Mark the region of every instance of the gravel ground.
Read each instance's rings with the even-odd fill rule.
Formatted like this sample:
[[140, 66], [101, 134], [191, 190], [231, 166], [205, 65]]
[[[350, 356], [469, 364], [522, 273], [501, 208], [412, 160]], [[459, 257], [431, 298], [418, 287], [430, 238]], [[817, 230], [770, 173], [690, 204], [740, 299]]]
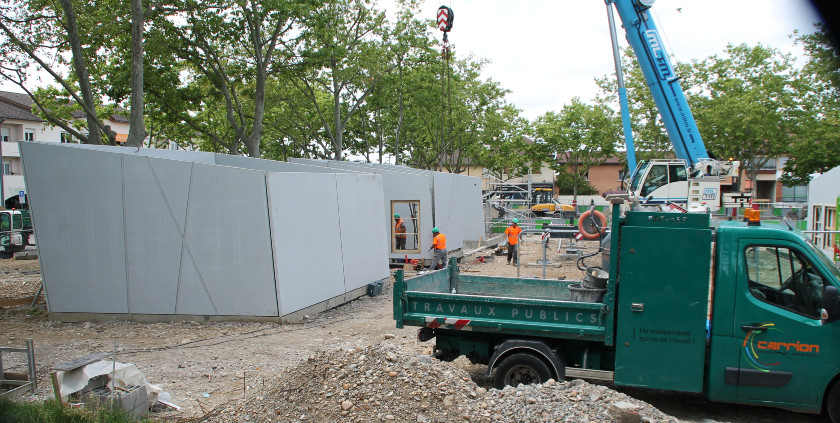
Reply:
[[[182, 409], [154, 414], [158, 419], [170, 421], [256, 422], [323, 421], [562, 421], [585, 422], [616, 421], [610, 410], [623, 406], [634, 409], [644, 421], [737, 422], [823, 422], [821, 417], [764, 408], [709, 403], [699, 396], [601, 386], [578, 380], [495, 390], [482, 365], [473, 365], [463, 357], [447, 364], [430, 358], [433, 342], [417, 343], [416, 328], [395, 329], [393, 318], [390, 285], [381, 296], [362, 298], [294, 324], [230, 322], [218, 323], [55, 322], [48, 319], [44, 304], [0, 308], [0, 346], [22, 347], [28, 338], [35, 339], [38, 391], [22, 395], [25, 400], [42, 400], [53, 396], [48, 377], [49, 367], [96, 352], [111, 352], [116, 343], [118, 361], [135, 363], [151, 383], [160, 385]], [[0, 300], [35, 295], [40, 281], [37, 261], [0, 260]], [[498, 276], [516, 276], [517, 267], [506, 264], [504, 256], [481, 264], [475, 255], [461, 259], [461, 271]], [[528, 265], [543, 257], [536, 238], [526, 240], [522, 247], [521, 277], [542, 277], [542, 267]], [[580, 279], [582, 273], [569, 261], [561, 267], [547, 267], [547, 278]], [[3, 355], [5, 370], [21, 372], [25, 369], [19, 355]], [[559, 262], [556, 240], [547, 255], [552, 262]], [[595, 242], [578, 243], [590, 252], [598, 248]]]

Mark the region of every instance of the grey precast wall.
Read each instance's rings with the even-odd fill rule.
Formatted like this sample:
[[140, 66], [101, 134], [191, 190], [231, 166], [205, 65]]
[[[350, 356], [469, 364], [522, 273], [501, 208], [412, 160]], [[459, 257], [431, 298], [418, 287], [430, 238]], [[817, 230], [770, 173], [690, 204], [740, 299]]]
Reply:
[[267, 162], [243, 158], [238, 167], [218, 165], [212, 153], [41, 143], [22, 143], [21, 149], [34, 224], [39, 245], [42, 273], [49, 311], [55, 312], [231, 316], [283, 316], [347, 293], [388, 276], [386, 234], [381, 225], [385, 212], [372, 213], [359, 203], [380, 203], [383, 197], [381, 176], [368, 174], [346, 173], [297, 173], [270, 170]]
[[436, 224], [447, 237], [447, 248], [451, 250], [456, 248], [460, 248], [461, 240], [451, 237], [446, 227], [442, 225], [437, 225], [437, 218], [432, 218], [434, 211], [432, 199], [433, 195], [433, 177], [430, 173], [396, 170], [384, 170], [349, 162], [307, 159], [288, 159], [292, 163], [305, 164], [325, 166], [336, 171], [361, 171], [372, 174], [379, 174], [382, 178], [384, 196], [379, 209], [388, 216], [379, 222], [385, 233], [386, 246], [390, 243], [392, 219], [390, 215], [391, 201], [420, 201], [419, 209], [420, 223], [419, 231], [420, 243], [420, 253], [389, 253], [389, 258], [402, 258], [406, 256], [410, 259], [431, 259], [434, 253], [427, 250], [432, 244], [432, 229]]
[[[390, 211], [390, 205], [392, 200], [420, 200], [421, 229], [421, 254], [406, 254], [410, 258], [430, 258], [434, 254], [426, 251], [432, 242], [431, 228], [436, 226], [447, 236], [447, 249], [452, 250], [462, 248], [465, 241], [476, 242], [484, 235], [484, 225], [480, 179], [476, 177], [383, 164], [344, 162], [325, 160], [303, 159], [288, 159], [292, 163], [297, 163], [324, 166], [337, 170], [369, 172], [382, 175], [385, 199], [385, 207], [386, 213]], [[393, 223], [390, 217], [385, 225], [390, 237], [390, 227]], [[403, 258], [405, 253], [392, 253], [391, 258]], [[432, 216], [432, 212], [434, 217], [431, 221], [423, 216]]]

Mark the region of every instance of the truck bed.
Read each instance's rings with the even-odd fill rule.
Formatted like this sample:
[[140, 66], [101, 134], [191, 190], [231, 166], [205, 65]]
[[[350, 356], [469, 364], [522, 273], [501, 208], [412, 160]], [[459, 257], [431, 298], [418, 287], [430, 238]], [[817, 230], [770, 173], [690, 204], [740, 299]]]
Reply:
[[394, 290], [394, 315], [399, 329], [405, 325], [434, 328], [561, 338], [604, 341], [606, 330], [607, 307], [602, 303], [574, 302], [570, 300], [569, 286], [580, 281], [551, 280], [460, 275], [456, 266], [403, 280], [403, 271], [397, 272]]

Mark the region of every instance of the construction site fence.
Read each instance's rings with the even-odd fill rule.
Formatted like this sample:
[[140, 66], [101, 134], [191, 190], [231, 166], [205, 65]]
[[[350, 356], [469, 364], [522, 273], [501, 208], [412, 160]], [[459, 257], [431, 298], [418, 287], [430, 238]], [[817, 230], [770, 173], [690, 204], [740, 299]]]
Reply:
[[[518, 226], [522, 227], [526, 232], [536, 230], [546, 230], [549, 225], [577, 225], [578, 221], [577, 218], [569, 219], [550, 217], [516, 217], [520, 220]], [[509, 226], [513, 217], [509, 218], [495, 218], [485, 221], [485, 231], [489, 234], [495, 234], [504, 233], [505, 229]]]

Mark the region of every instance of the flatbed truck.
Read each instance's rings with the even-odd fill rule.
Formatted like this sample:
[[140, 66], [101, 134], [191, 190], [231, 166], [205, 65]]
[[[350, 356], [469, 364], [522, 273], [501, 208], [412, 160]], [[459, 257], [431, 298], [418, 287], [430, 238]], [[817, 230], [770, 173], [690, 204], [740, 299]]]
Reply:
[[825, 411], [834, 423], [840, 421], [840, 270], [800, 232], [785, 225], [756, 222], [723, 222], [712, 227], [709, 214], [622, 211], [623, 199], [613, 199], [608, 277], [602, 300], [571, 301], [573, 281], [460, 275], [456, 265], [409, 279], [397, 270], [392, 309], [397, 327], [419, 326], [419, 341], [435, 340], [435, 358], [448, 361], [464, 355], [473, 363], [485, 364], [497, 387], [575, 378], [598, 379], [618, 385], [704, 394], [711, 401], [769, 406], [810, 413]]

